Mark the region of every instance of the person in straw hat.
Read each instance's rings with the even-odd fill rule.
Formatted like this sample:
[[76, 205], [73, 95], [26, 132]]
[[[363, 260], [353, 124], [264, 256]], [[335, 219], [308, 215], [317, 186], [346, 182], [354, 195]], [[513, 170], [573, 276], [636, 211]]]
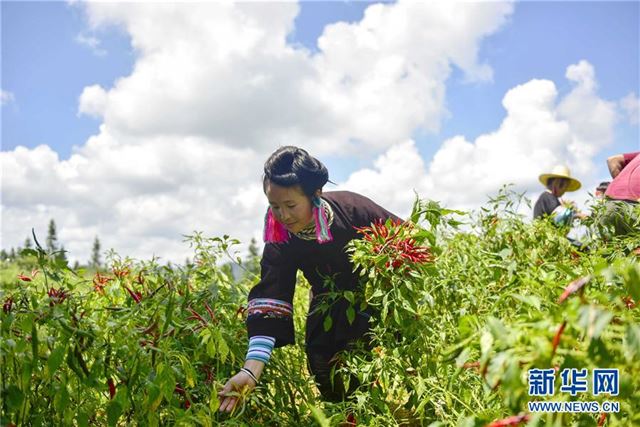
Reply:
[[539, 176], [539, 181], [546, 187], [546, 191], [541, 194], [534, 207], [534, 219], [541, 218], [547, 216], [552, 216], [556, 224], [563, 225], [570, 224], [574, 216], [583, 217], [577, 210], [573, 202], [562, 201], [560, 198], [565, 192], [570, 192], [578, 190], [581, 186], [580, 181], [572, 177], [568, 167], [563, 165], [559, 165], [553, 168], [552, 173], [544, 173]]

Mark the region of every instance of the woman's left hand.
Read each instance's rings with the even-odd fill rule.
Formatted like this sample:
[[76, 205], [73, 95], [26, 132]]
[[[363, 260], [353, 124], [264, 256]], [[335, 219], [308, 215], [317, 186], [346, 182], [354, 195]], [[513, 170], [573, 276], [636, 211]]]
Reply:
[[224, 387], [218, 394], [218, 396], [221, 400], [219, 411], [228, 413], [232, 412], [242, 395], [252, 391], [256, 385], [252, 378], [246, 373], [241, 371], [228, 380]]

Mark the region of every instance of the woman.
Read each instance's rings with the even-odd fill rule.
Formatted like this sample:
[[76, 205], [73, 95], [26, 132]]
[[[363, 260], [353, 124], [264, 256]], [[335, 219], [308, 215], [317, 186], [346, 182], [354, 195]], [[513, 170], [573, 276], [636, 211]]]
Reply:
[[[328, 181], [328, 171], [322, 163], [300, 148], [289, 146], [277, 149], [264, 164], [263, 189], [270, 205], [266, 215], [264, 232], [265, 246], [261, 262], [261, 280], [249, 293], [247, 326], [249, 338], [249, 347], [244, 367], [227, 382], [219, 394], [222, 399], [219, 411], [230, 412], [237, 402], [237, 398], [225, 395], [245, 388], [254, 389], [274, 348], [294, 343], [294, 330], [292, 312], [297, 270], [301, 270], [311, 286], [312, 298], [306, 324], [306, 350], [309, 369], [314, 376], [322, 397], [329, 401], [340, 401], [354, 389], [345, 390], [339, 378], [332, 382], [330, 372], [336, 361], [336, 353], [349, 348], [369, 330], [370, 311], [358, 312], [351, 323], [346, 314], [350, 304], [343, 298], [337, 298], [326, 313], [317, 309], [323, 298], [331, 291], [357, 290], [358, 278], [344, 248], [350, 241], [361, 237], [354, 228], [368, 226], [374, 221], [399, 218], [365, 197], [348, 191], [322, 192], [322, 188]], [[325, 330], [324, 323], [326, 316], [332, 317], [331, 327]]]
[[569, 169], [565, 166], [560, 165], [555, 167], [551, 173], [543, 174], [539, 176], [539, 181], [548, 189], [540, 195], [534, 207], [534, 219], [549, 216], [553, 217], [555, 223], [561, 225], [569, 225], [575, 214], [580, 217], [584, 216], [578, 212], [573, 202], [561, 201], [560, 198], [568, 191], [570, 192], [578, 190], [581, 186], [581, 182], [571, 176]]

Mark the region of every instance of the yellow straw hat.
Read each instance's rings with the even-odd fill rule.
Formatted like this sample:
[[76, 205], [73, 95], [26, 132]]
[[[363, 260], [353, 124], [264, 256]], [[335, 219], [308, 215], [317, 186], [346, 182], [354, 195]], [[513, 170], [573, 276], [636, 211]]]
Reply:
[[569, 184], [567, 190], [568, 192], [575, 191], [581, 188], [581, 182], [571, 176], [570, 171], [568, 167], [564, 165], [556, 165], [551, 173], [541, 174], [539, 177], [539, 181], [547, 188], [547, 183], [550, 178], [563, 178], [569, 180]]

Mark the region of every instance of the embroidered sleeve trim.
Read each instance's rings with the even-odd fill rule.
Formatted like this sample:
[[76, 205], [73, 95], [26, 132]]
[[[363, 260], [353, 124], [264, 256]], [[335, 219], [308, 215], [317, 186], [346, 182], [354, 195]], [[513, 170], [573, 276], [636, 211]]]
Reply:
[[291, 318], [292, 316], [293, 308], [291, 304], [282, 300], [266, 298], [256, 298], [249, 301], [247, 313], [249, 319], [260, 318]]

